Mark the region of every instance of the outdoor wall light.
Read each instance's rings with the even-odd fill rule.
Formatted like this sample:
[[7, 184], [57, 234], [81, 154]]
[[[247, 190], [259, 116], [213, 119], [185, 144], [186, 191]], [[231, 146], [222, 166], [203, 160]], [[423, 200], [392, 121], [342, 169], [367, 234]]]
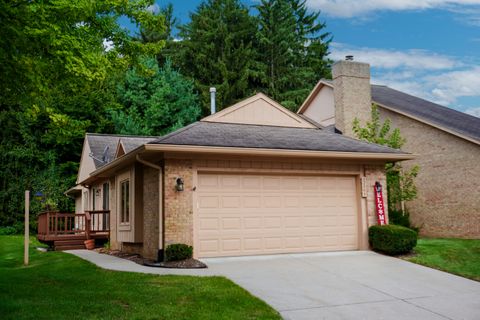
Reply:
[[175, 185], [176, 190], [180, 192], [180, 191], [184, 191], [184, 182], [182, 178], [177, 178], [176, 181], [176, 187]]

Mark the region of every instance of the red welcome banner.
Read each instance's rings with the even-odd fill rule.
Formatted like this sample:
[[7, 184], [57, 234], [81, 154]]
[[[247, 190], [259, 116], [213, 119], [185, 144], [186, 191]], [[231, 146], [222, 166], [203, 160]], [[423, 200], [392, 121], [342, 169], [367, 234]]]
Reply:
[[383, 200], [382, 187], [380, 183], [376, 182], [374, 187], [375, 195], [375, 199], [376, 209], [378, 224], [380, 225], [384, 225], [386, 224], [386, 220], [384, 204]]

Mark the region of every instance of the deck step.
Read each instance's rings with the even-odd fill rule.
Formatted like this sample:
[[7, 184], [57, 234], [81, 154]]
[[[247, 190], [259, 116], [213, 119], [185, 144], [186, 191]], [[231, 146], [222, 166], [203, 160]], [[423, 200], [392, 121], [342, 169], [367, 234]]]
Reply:
[[56, 246], [71, 245], [83, 245], [86, 239], [73, 239], [69, 240], [58, 240], [54, 241], [54, 245]]
[[71, 250], [78, 249], [85, 249], [85, 245], [84, 243], [85, 239], [72, 239], [70, 240], [60, 240], [54, 241], [54, 250], [57, 251]]
[[61, 245], [59, 246], [57, 245], [54, 247], [55, 251], [75, 250], [78, 249], [85, 249], [85, 245], [83, 244], [79, 245]]

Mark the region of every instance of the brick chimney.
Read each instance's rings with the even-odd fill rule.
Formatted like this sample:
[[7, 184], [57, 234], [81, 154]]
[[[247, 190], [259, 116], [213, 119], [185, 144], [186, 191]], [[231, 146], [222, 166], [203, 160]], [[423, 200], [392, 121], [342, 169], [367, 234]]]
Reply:
[[370, 119], [371, 111], [370, 64], [353, 61], [353, 56], [347, 56], [347, 60], [339, 61], [333, 64], [332, 69], [334, 92], [335, 116], [335, 127], [345, 135], [356, 138], [352, 130], [354, 118], [358, 118], [362, 126]]

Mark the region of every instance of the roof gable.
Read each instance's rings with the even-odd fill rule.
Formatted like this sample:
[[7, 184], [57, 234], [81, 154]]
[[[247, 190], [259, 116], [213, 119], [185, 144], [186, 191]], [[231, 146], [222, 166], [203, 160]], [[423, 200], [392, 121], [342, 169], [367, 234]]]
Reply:
[[203, 122], [215, 122], [241, 124], [260, 125], [305, 128], [315, 128], [315, 126], [299, 116], [280, 105], [280, 104], [262, 93], [259, 93], [219, 112], [202, 119]]
[[90, 174], [91, 173], [97, 169], [93, 159], [90, 155], [91, 154], [91, 150], [87, 136], [85, 136], [83, 144], [82, 151], [78, 172], [76, 184], [77, 182], [77, 184], [86, 179]]
[[308, 109], [311, 104], [315, 99], [320, 92], [323, 87], [329, 87], [333, 89], [333, 85], [330, 81], [325, 79], [321, 79], [315, 86], [309, 94], [297, 112], [298, 114], [302, 114]]
[[[416, 120], [474, 143], [480, 144], [480, 118], [475, 117], [459, 111], [439, 105], [429, 101], [393, 89], [385, 86], [371, 84], [372, 102], [381, 107]], [[333, 97], [326, 99], [318, 99], [321, 93], [327, 88], [333, 91], [333, 85], [331, 81], [322, 79], [317, 84], [299, 109], [297, 113], [308, 117], [317, 122], [324, 127], [334, 123], [335, 110]]]
[[115, 159], [124, 155], [126, 154], [125, 149], [122, 143], [122, 142], [121, 138], [118, 142], [115, 154]]

